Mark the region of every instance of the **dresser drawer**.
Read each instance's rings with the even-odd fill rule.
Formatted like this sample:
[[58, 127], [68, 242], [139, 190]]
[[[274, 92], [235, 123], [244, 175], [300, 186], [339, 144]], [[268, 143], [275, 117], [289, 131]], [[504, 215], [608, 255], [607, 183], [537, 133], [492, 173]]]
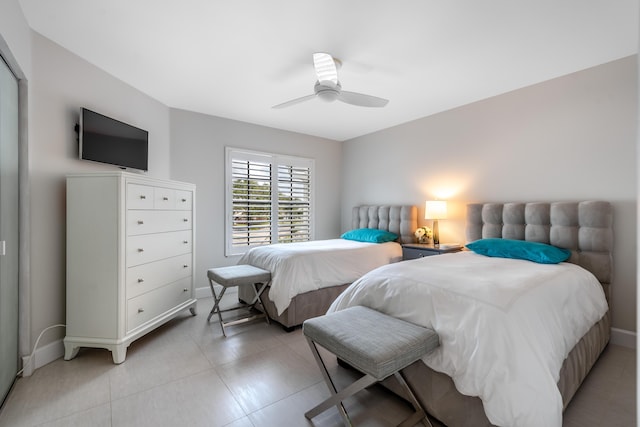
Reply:
[[438, 252], [434, 252], [422, 250], [420, 249], [408, 248], [404, 247], [403, 250], [403, 260], [408, 260], [420, 258], [428, 256], [438, 255]]
[[190, 211], [165, 210], [127, 210], [127, 236], [172, 231], [188, 230], [192, 229], [192, 220]]
[[192, 254], [186, 254], [175, 257], [165, 259], [128, 268], [126, 274], [126, 295], [128, 299], [179, 280], [186, 277], [191, 277], [192, 273]]
[[179, 190], [159, 187], [154, 189], [154, 196], [153, 209], [190, 210], [192, 209], [193, 193], [191, 191], [183, 190]]
[[127, 267], [130, 267], [192, 252], [192, 233], [190, 229], [186, 231], [180, 231], [154, 234], [131, 236], [127, 237], [126, 254], [126, 259]]
[[191, 278], [186, 278], [127, 300], [127, 333], [169, 310], [190, 299], [192, 294], [191, 289]]
[[127, 197], [127, 208], [132, 209], [153, 209], [154, 199], [154, 187], [144, 185], [128, 183], [127, 186], [126, 199]]
[[184, 190], [176, 190], [176, 209], [181, 210], [192, 210], [193, 198], [193, 192]]
[[458, 252], [462, 250], [462, 246], [455, 244], [434, 245], [432, 244], [416, 244], [402, 244], [403, 254], [403, 260], [410, 260], [430, 256]]
[[176, 190], [160, 187], [154, 188], [154, 192], [153, 209], [176, 209]]

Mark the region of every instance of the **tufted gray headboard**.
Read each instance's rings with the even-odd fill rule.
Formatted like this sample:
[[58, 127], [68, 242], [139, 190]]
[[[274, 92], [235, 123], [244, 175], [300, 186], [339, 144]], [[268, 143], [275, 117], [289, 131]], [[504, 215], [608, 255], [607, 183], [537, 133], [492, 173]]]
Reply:
[[413, 243], [415, 240], [414, 233], [417, 228], [417, 207], [409, 205], [363, 205], [354, 207], [352, 213], [352, 229], [365, 228], [381, 229], [392, 232], [399, 235], [399, 239], [401, 243]]
[[585, 201], [581, 202], [523, 203], [491, 203], [467, 205], [467, 215], [466, 238], [468, 242], [484, 238], [500, 238], [533, 241], [549, 244], [572, 250], [572, 255], [568, 261], [581, 266], [594, 274], [603, 285], [608, 299], [612, 270], [612, 248], [613, 244], [612, 209], [610, 203], [602, 201]]

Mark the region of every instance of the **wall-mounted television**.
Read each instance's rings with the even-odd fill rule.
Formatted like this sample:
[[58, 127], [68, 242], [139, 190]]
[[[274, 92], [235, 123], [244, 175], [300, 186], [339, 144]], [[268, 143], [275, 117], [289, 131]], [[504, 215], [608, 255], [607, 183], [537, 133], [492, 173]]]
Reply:
[[79, 154], [81, 159], [111, 164], [124, 168], [130, 168], [144, 171], [148, 171], [148, 132], [133, 126], [81, 107], [79, 129]]

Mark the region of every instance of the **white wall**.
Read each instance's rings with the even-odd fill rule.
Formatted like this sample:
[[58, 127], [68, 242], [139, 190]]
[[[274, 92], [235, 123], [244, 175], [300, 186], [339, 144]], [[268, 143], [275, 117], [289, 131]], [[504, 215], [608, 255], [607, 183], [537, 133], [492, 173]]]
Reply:
[[[118, 80], [40, 35], [32, 33], [33, 73], [30, 83], [30, 134], [31, 226], [31, 340], [35, 339], [46, 326], [65, 322], [65, 217], [66, 196], [65, 185], [65, 174], [118, 169], [114, 166], [79, 160], [77, 138], [74, 127], [78, 120], [80, 107], [86, 107], [149, 131], [149, 177], [170, 178], [169, 161], [169, 110], [166, 106]], [[64, 336], [64, 331], [59, 329], [47, 334], [42, 340], [42, 345]]]
[[440, 222], [441, 241], [464, 242], [465, 203], [484, 201], [537, 201], [602, 199], [612, 202], [614, 210], [614, 277], [612, 287], [612, 311], [614, 327], [632, 331], [636, 330], [636, 164], [637, 64], [634, 56], [502, 95], [348, 141], [344, 145], [343, 170], [342, 229], [350, 227], [351, 206], [361, 203], [412, 203], [419, 206], [419, 217], [423, 217], [425, 200], [437, 197], [449, 200], [452, 219]]
[[180, 110], [171, 109], [171, 175], [173, 179], [195, 183], [197, 187], [196, 225], [197, 229], [196, 256], [196, 287], [207, 287], [206, 270], [212, 267], [235, 264], [238, 257], [225, 258], [224, 252], [225, 158], [225, 146], [311, 158], [315, 160], [315, 236], [320, 239], [338, 237], [340, 229], [340, 197], [342, 144], [338, 142], [237, 121]]

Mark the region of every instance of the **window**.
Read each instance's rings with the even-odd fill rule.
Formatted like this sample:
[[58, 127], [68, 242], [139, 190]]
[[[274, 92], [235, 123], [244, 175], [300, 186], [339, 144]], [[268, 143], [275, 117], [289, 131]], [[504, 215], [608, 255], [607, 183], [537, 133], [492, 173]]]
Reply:
[[313, 236], [312, 217], [312, 200], [313, 160], [304, 158], [277, 155], [227, 148], [226, 153], [226, 255], [242, 254], [251, 247], [275, 243], [285, 243], [311, 240]]

